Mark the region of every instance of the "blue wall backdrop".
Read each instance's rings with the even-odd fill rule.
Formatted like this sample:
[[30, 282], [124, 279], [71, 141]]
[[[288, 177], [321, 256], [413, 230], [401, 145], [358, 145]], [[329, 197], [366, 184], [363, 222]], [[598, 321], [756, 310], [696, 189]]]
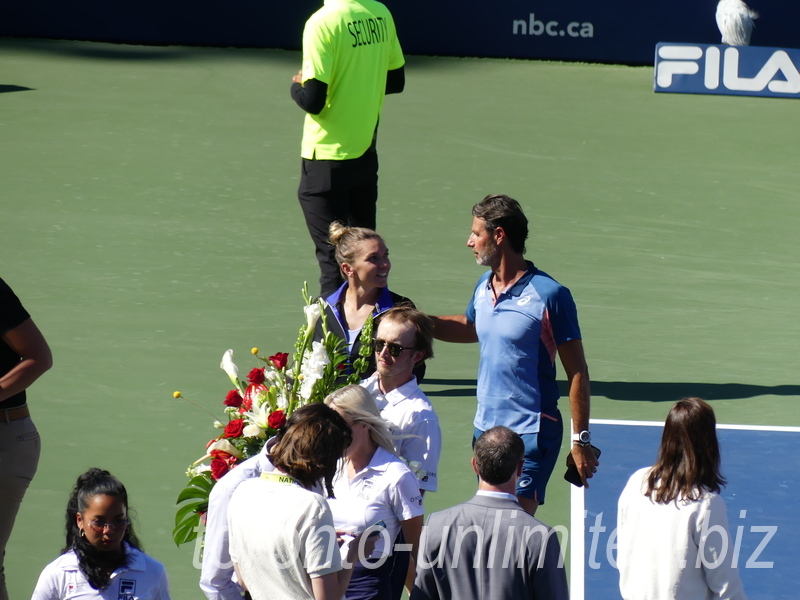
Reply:
[[[638, 0], [559, 0], [385, 0], [395, 17], [405, 52], [414, 54], [530, 58], [652, 64], [654, 44], [662, 42], [720, 43], [715, 21], [716, 0], [674, 0], [669, 3], [642, 2]], [[194, 45], [264, 47], [299, 49], [304, 20], [322, 4], [321, 0], [292, 0], [280, 3], [268, 0], [192, 0], [81, 0], [4, 0], [0, 5], [0, 35], [163, 45]], [[796, 25], [800, 20], [800, 3], [783, 0], [750, 0], [750, 6], [761, 13], [751, 42], [757, 46], [798, 47]]]

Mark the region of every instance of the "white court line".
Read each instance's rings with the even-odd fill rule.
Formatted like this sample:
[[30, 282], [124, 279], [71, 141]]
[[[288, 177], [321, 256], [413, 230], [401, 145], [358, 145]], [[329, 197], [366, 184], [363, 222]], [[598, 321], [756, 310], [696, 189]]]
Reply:
[[[742, 424], [723, 424], [717, 423], [717, 429], [740, 430], [765, 431], [786, 432], [800, 432], [800, 427], [788, 426], [740, 425]], [[664, 422], [660, 421], [635, 421], [617, 420], [595, 419], [590, 419], [590, 424], [609, 425], [638, 426], [654, 426], [663, 427]]]
[[[570, 529], [570, 597], [574, 600], [585, 600], [585, 499], [583, 487], [571, 486]], [[717, 424], [717, 429], [734, 430], [784, 432], [791, 432], [800, 433], [800, 427], [727, 424]], [[644, 421], [622, 420], [590, 419], [590, 424], [653, 427], [664, 427], [664, 421]]]
[[585, 544], [584, 525], [585, 521], [584, 496], [584, 488], [571, 485], [571, 501], [570, 518], [571, 526], [569, 530], [570, 536], [569, 542], [570, 546], [570, 596], [572, 600], [584, 600], [585, 576], [584, 570], [585, 556]]

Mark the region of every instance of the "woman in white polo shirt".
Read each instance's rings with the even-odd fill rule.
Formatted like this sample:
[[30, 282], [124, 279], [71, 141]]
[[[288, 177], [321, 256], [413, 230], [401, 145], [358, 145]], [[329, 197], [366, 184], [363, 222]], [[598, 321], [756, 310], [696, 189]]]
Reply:
[[60, 557], [45, 567], [33, 593], [32, 600], [100, 600], [108, 598], [134, 598], [138, 600], [170, 600], [166, 571], [160, 563], [143, 553], [129, 518], [127, 491], [122, 483], [107, 471], [93, 467], [79, 477], [68, 502], [66, 517], [66, 545]]
[[377, 523], [381, 524], [381, 535], [371, 556], [355, 565], [350, 583], [345, 596], [347, 600], [399, 598], [400, 590], [391, 591], [392, 552], [395, 540], [402, 529], [406, 543], [412, 546], [411, 556], [416, 557], [423, 522], [424, 508], [417, 478], [395, 453], [395, 446], [386, 421], [382, 419], [372, 396], [362, 386], [350, 385], [331, 393], [324, 401], [346, 420], [353, 430], [353, 440], [333, 483], [335, 498], [329, 501], [337, 531], [361, 532]]

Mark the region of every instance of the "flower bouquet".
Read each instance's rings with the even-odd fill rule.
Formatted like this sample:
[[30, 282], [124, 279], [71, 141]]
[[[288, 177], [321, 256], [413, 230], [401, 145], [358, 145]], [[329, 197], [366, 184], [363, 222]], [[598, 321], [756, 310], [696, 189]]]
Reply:
[[[246, 381], [239, 378], [239, 370], [234, 360], [233, 350], [226, 350], [219, 365], [228, 376], [233, 386], [223, 401], [227, 424], [215, 419], [214, 427], [222, 432], [208, 442], [205, 454], [189, 466], [186, 473], [190, 481], [178, 496], [173, 539], [178, 546], [196, 540], [199, 522], [208, 508], [208, 499], [215, 482], [243, 461], [258, 454], [268, 439], [277, 433], [295, 409], [312, 402], [320, 402], [334, 390], [348, 384], [358, 383], [367, 367], [367, 359], [371, 352], [372, 318], [368, 319], [362, 330], [360, 355], [351, 366], [351, 373], [344, 378], [341, 371], [347, 366], [348, 354], [345, 341], [329, 331], [323, 300], [312, 301], [305, 284], [303, 290], [306, 321], [300, 329], [293, 356], [280, 352], [268, 357], [260, 356], [258, 348], [251, 349], [259, 365], [248, 373]], [[179, 391], [173, 397], [186, 399]]]

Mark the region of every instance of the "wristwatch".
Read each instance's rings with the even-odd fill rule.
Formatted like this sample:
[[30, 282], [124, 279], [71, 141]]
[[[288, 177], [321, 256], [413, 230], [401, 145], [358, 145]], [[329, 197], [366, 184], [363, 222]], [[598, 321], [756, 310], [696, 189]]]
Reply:
[[580, 431], [582, 432], [572, 434], [572, 442], [582, 446], [588, 446], [591, 442], [591, 433], [587, 430]]

